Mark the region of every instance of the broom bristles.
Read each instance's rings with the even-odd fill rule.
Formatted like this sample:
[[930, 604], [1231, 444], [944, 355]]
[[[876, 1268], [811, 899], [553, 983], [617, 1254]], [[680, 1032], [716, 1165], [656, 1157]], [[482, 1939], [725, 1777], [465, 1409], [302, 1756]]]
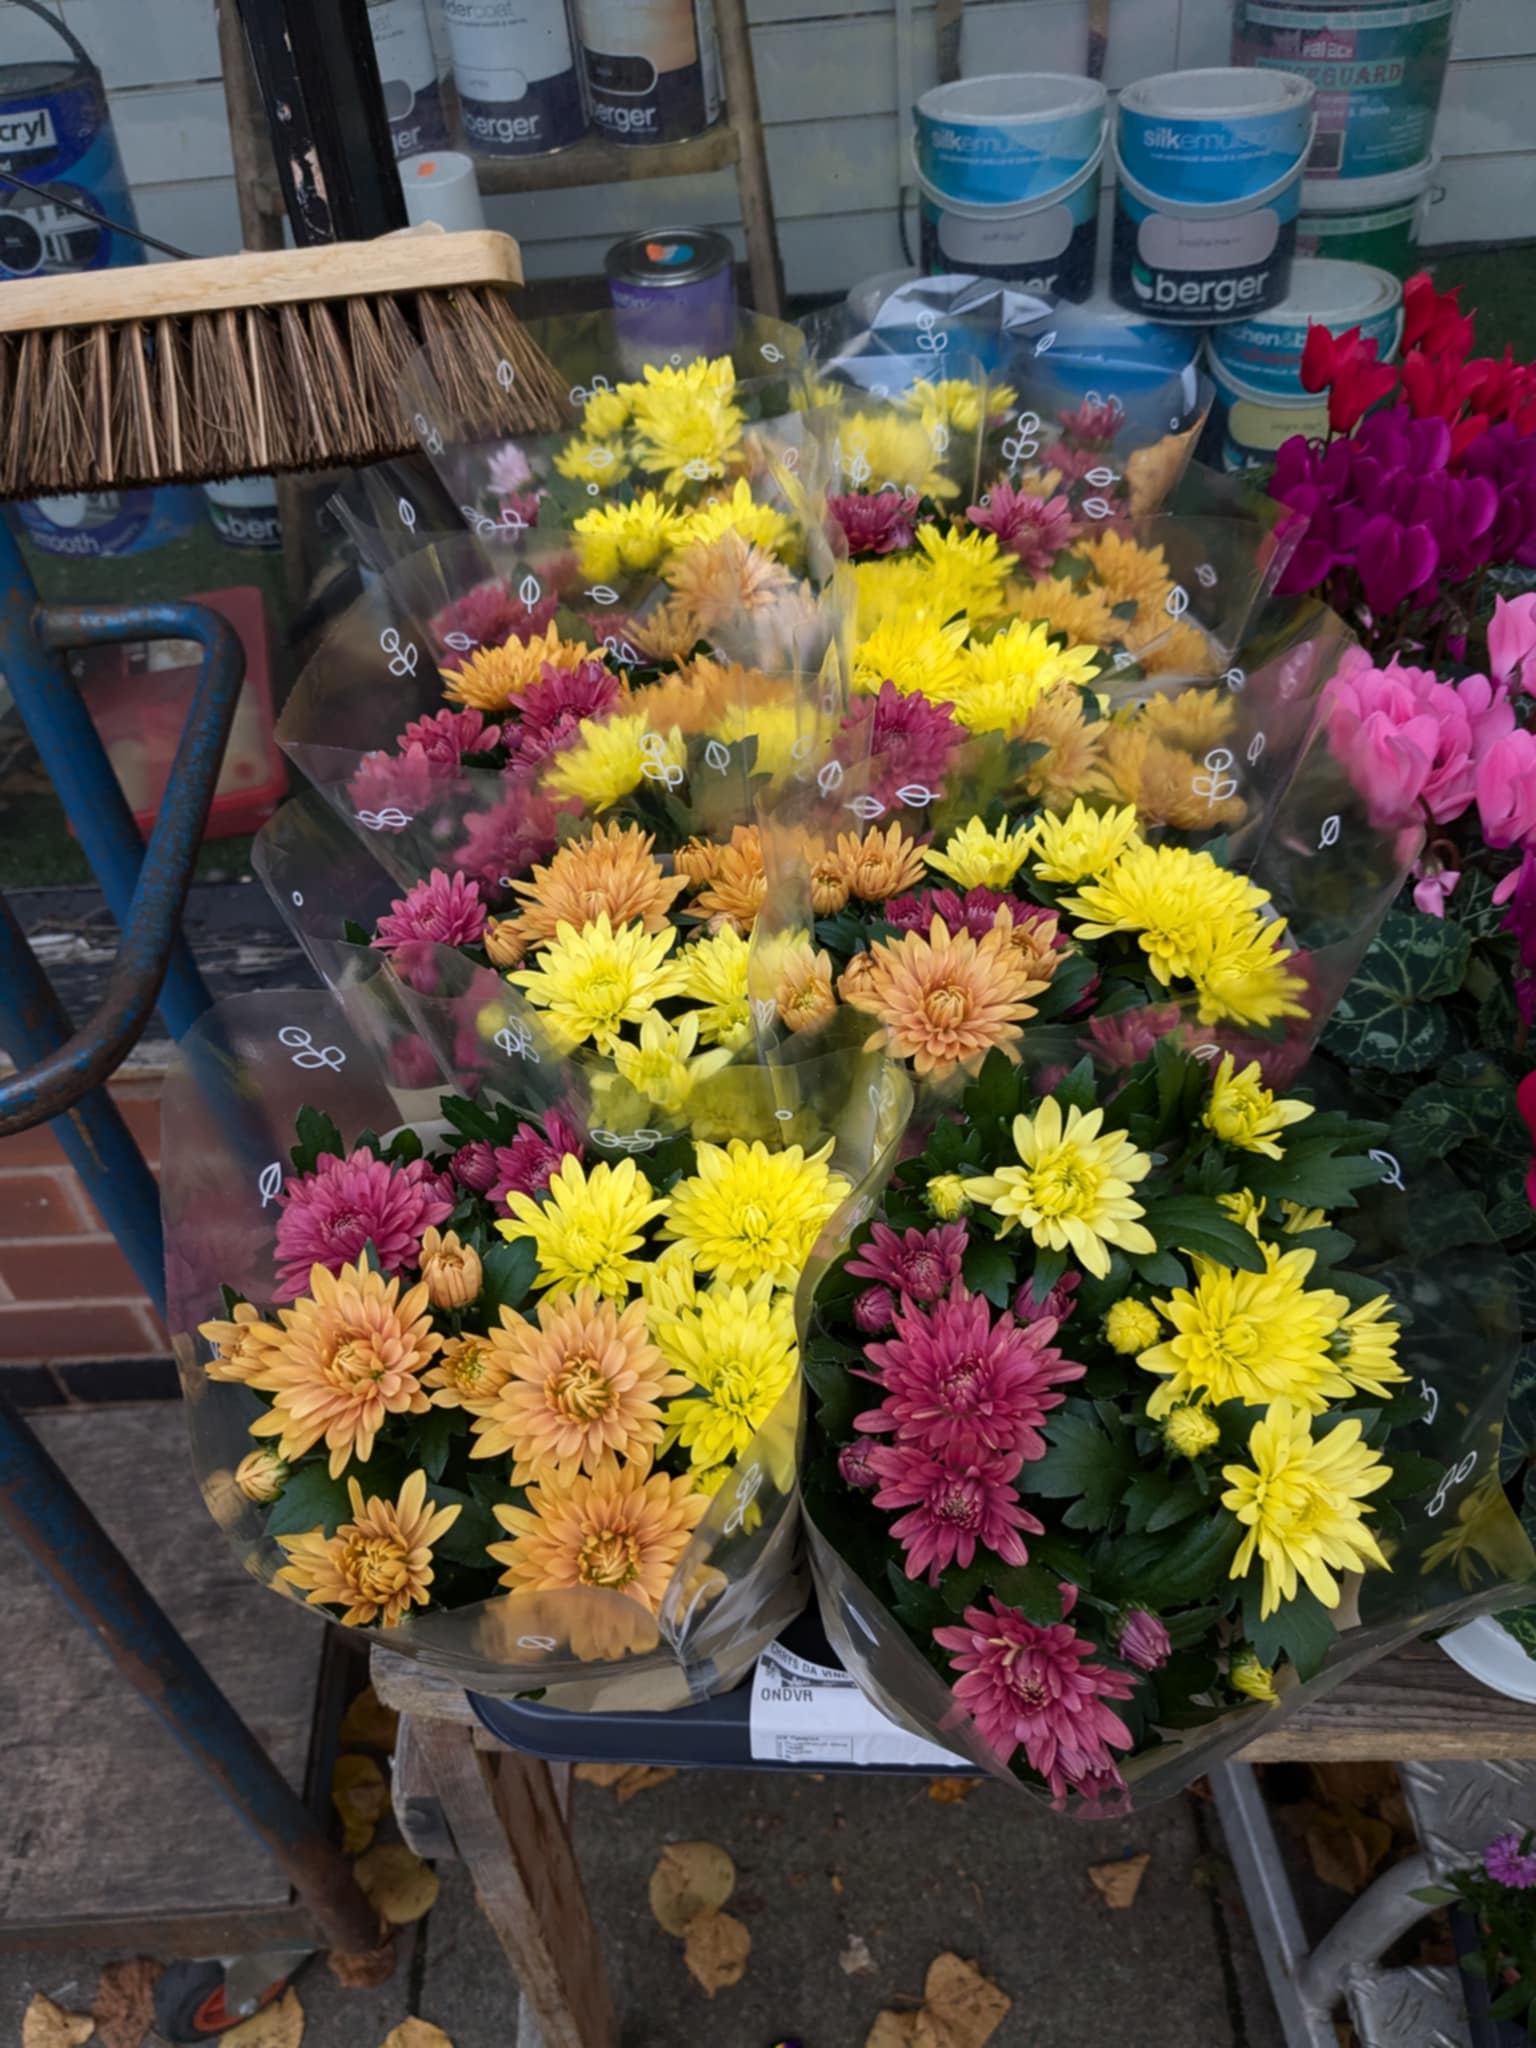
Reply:
[[450, 406], [477, 436], [555, 433], [572, 419], [563, 382], [512, 312], [499, 286], [460, 286], [331, 302], [320, 300], [0, 334], [0, 497], [15, 498], [323, 468], [387, 458], [414, 451], [419, 441], [399, 386], [411, 361], [423, 347]]

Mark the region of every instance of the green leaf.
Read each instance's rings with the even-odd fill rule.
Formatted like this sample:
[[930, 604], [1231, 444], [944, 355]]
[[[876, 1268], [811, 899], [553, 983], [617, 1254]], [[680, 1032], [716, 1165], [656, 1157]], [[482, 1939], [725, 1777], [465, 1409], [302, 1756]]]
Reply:
[[979, 1234], [972, 1237], [963, 1256], [962, 1273], [965, 1285], [971, 1292], [981, 1294], [998, 1308], [1008, 1307], [1016, 1282], [1014, 1257], [1006, 1243]]
[[296, 1173], [307, 1174], [314, 1171], [321, 1155], [346, 1156], [346, 1147], [339, 1128], [329, 1116], [306, 1105], [300, 1109], [295, 1125], [297, 1141], [290, 1154]]
[[426, 1416], [420, 1419], [413, 1441], [413, 1450], [430, 1481], [440, 1480], [456, 1438], [468, 1434], [470, 1422], [467, 1410], [434, 1406]]
[[818, 1340], [813, 1340], [802, 1353], [802, 1365], [806, 1379], [818, 1401], [817, 1424], [834, 1444], [847, 1441], [853, 1432], [853, 1416], [860, 1403], [860, 1384], [852, 1376], [843, 1357]]
[[1212, 1513], [1171, 1538], [1165, 1533], [1126, 1536], [1106, 1548], [1102, 1561], [1105, 1591], [1120, 1599], [1140, 1601], [1159, 1613], [1173, 1607], [1210, 1600], [1225, 1583], [1243, 1531], [1234, 1519], [1225, 1513]]
[[1097, 1078], [1092, 1058], [1085, 1056], [1058, 1084], [1051, 1093], [1064, 1110], [1075, 1107], [1085, 1114], [1094, 1107], [1097, 1093]]
[[1265, 1272], [1265, 1259], [1257, 1239], [1226, 1212], [1214, 1198], [1182, 1195], [1147, 1204], [1144, 1220], [1162, 1249], [1205, 1256], [1225, 1266], [1252, 1272]]
[[1461, 988], [1471, 953], [1470, 937], [1458, 924], [1413, 912], [1391, 911], [1323, 1033], [1323, 1043], [1347, 1065], [1380, 1069], [1394, 1073], [1420, 1071], [1433, 1065], [1446, 1050], [1450, 1034], [1448, 1020], [1437, 1001]]
[[318, 1527], [330, 1536], [341, 1523], [351, 1520], [350, 1498], [344, 1478], [331, 1479], [327, 1459], [324, 1455], [294, 1468], [281, 1495], [268, 1512], [264, 1527], [268, 1536], [306, 1534]]
[[1134, 1446], [1110, 1405], [1068, 1401], [1048, 1425], [1049, 1447], [1044, 1457], [1029, 1468], [1028, 1489], [1034, 1495], [1071, 1501], [1062, 1519], [1069, 1527], [1093, 1530], [1107, 1526], [1138, 1466]]
[[1142, 1280], [1150, 1286], [1182, 1287], [1188, 1282], [1189, 1274], [1179, 1259], [1170, 1252], [1162, 1251], [1152, 1255], [1132, 1255], [1130, 1262]]
[[898, 1562], [891, 1560], [887, 1566], [888, 1581], [891, 1588], [891, 1608], [896, 1617], [904, 1626], [920, 1636], [930, 1636], [935, 1628], [951, 1624], [953, 1616], [939, 1589], [931, 1587], [923, 1581], [908, 1578]]
[[1048, 1626], [1060, 1621], [1062, 1612], [1060, 1582], [1055, 1573], [1038, 1564], [1020, 1567], [1011, 1567], [993, 1571], [989, 1582], [991, 1591], [1005, 1604], [1021, 1613], [1025, 1619], [1039, 1626]]
[[1294, 1598], [1281, 1604], [1267, 1619], [1260, 1619], [1263, 1573], [1251, 1572], [1243, 1584], [1243, 1613], [1245, 1634], [1262, 1662], [1272, 1667], [1287, 1657], [1303, 1682], [1317, 1674], [1337, 1633], [1331, 1613], [1309, 1589], [1300, 1585]]
[[1528, 1159], [1517, 1163], [1502, 1164], [1483, 1181], [1489, 1226], [1500, 1241], [1526, 1237], [1536, 1225], [1536, 1219], [1527, 1190], [1527, 1182], [1530, 1166]]
[[1172, 1527], [1198, 1513], [1206, 1506], [1205, 1496], [1197, 1482], [1190, 1476], [1177, 1477], [1163, 1467], [1139, 1475], [1126, 1491], [1127, 1531], [1132, 1534], [1153, 1533]]
[[963, 1106], [966, 1117], [979, 1124], [1011, 1119], [1018, 1110], [1020, 1101], [1020, 1078], [1016, 1069], [999, 1049], [995, 1048], [988, 1054], [976, 1079], [964, 1093]]
[[233, 1318], [235, 1309], [246, 1299], [226, 1283], [220, 1283], [220, 1293], [226, 1318]]
[[498, 1241], [482, 1257], [484, 1284], [476, 1305], [479, 1319], [487, 1329], [496, 1326], [501, 1308], [516, 1310], [526, 1298], [537, 1268], [537, 1252], [531, 1238]]
[[1432, 1195], [1428, 1189], [1413, 1189], [1414, 1198], [1397, 1215], [1402, 1249], [1413, 1257], [1437, 1256], [1459, 1246], [1497, 1243], [1481, 1195], [1468, 1187], [1436, 1187]]
[[1460, 1893], [1444, 1886], [1430, 1885], [1411, 1890], [1410, 1896], [1420, 1902], [1432, 1907], [1437, 1907], [1455, 1904], [1459, 1901]]
[[346, 918], [343, 924], [344, 939], [347, 943], [360, 946], [371, 946], [372, 935], [366, 927], [354, 919]]
[[498, 1567], [486, 1554], [489, 1543], [506, 1540], [506, 1533], [495, 1519], [489, 1506], [473, 1495], [433, 1483], [428, 1489], [428, 1499], [438, 1507], [458, 1506], [461, 1511], [452, 1526], [439, 1538], [435, 1547], [440, 1554], [453, 1562], [492, 1571]]

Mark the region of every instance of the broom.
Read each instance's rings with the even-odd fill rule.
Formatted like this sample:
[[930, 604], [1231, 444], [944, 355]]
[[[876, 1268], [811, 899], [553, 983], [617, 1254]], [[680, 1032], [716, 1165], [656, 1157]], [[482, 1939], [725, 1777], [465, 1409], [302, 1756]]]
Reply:
[[509, 309], [504, 293], [524, 280], [518, 244], [504, 233], [414, 231], [373, 240], [7, 282], [0, 291], [0, 500], [317, 469], [384, 459], [415, 450], [421, 436], [400, 393], [401, 374], [422, 349], [451, 408], [472, 436], [552, 433], [570, 419], [564, 382]]

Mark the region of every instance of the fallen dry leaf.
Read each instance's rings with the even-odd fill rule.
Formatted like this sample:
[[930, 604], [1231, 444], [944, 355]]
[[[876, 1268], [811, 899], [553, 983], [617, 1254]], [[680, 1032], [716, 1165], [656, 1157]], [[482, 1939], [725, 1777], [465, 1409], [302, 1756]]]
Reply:
[[1144, 1853], [1088, 1867], [1088, 1877], [1110, 1908], [1126, 1909], [1133, 1903], [1150, 1860], [1149, 1854]]
[[404, 1844], [383, 1844], [369, 1849], [354, 1864], [354, 1873], [365, 1896], [386, 1921], [394, 1925], [406, 1925], [423, 1917], [435, 1903], [441, 1886], [435, 1872]]
[[928, 1787], [928, 1799], [934, 1803], [942, 1805], [956, 1805], [967, 1800], [980, 1782], [979, 1778], [950, 1776], [933, 1778]]
[[356, 1990], [377, 1987], [390, 1979], [394, 1973], [398, 1959], [394, 1928], [380, 1919], [380, 1946], [371, 1951], [354, 1953], [332, 1950], [326, 1956], [327, 1968], [333, 1978], [347, 1990]]
[[455, 2048], [450, 2037], [439, 2027], [418, 2018], [410, 2017], [392, 2029], [383, 2042], [380, 2048]]
[[832, 1872], [829, 1880], [832, 1891], [837, 1895], [842, 1895], [845, 1889], [844, 1882], [839, 1872]]
[[383, 1705], [370, 1684], [352, 1700], [342, 1721], [339, 1733], [343, 1744], [358, 1745], [392, 1751], [396, 1740], [399, 1718], [396, 1711]]
[[1328, 1809], [1319, 1807], [1308, 1815], [1303, 1838], [1308, 1858], [1317, 1876], [1324, 1882], [1353, 1896], [1362, 1892], [1393, 1847], [1393, 1832], [1389, 1824], [1351, 1808]]
[[575, 1765], [573, 1775], [577, 1781], [596, 1785], [606, 1789], [617, 1785], [634, 1766], [618, 1763], [585, 1762]]
[[874, 1959], [863, 1936], [855, 1933], [850, 1935], [838, 1958], [839, 1967], [847, 1975], [852, 1976], [873, 1973], [876, 1967]]
[[686, 1967], [709, 1996], [740, 1981], [745, 1972], [751, 1948], [751, 1936], [745, 1925], [729, 1914], [710, 1910], [694, 1918], [687, 1928], [684, 1956]]
[[298, 2048], [304, 2034], [305, 2016], [296, 1992], [290, 1987], [280, 2000], [221, 2034], [217, 2048]]
[[42, 1993], [36, 1993], [28, 2004], [22, 2019], [22, 2048], [77, 2048], [89, 2039], [95, 2030], [95, 2022], [91, 2015], [67, 2012]]
[[917, 2016], [912, 2038], [914, 2048], [983, 2048], [1011, 2009], [1012, 2000], [971, 1962], [947, 1952], [937, 1957], [929, 1968], [925, 1983], [925, 2002]]
[[684, 1936], [693, 1922], [705, 1914], [724, 1906], [735, 1887], [735, 1866], [729, 1854], [716, 1843], [693, 1841], [666, 1845], [649, 1879], [649, 1899], [654, 1916], [668, 1933]]
[[913, 2041], [918, 2015], [914, 2013], [901, 2013], [882, 2009], [865, 2041], [864, 2048], [909, 2048]]
[[356, 1856], [368, 1848], [389, 1805], [389, 1788], [378, 1764], [373, 1758], [357, 1754], [344, 1754], [338, 1758], [333, 1769], [331, 1799], [344, 1827], [343, 1846], [345, 1854]]
[[574, 1774], [577, 1780], [615, 1791], [617, 1803], [623, 1805], [643, 1791], [677, 1776], [676, 1768], [590, 1763], [575, 1766]]
[[150, 2030], [154, 2019], [154, 1990], [163, 1966], [152, 1959], [141, 1957], [107, 1964], [102, 1970], [91, 2006], [101, 2048], [140, 2048], [145, 2036]]

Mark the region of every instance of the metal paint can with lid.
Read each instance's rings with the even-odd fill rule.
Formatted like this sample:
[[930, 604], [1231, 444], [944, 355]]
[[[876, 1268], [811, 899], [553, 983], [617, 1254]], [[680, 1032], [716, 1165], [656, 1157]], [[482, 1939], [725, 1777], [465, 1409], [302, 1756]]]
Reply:
[[584, 94], [566, 0], [440, 0], [460, 103], [460, 121], [465, 147], [476, 156], [512, 158], [553, 153], [579, 140], [587, 128]]
[[720, 71], [712, 0], [575, 0], [592, 117], [596, 127], [619, 144], [642, 146], [687, 139], [714, 125], [721, 111]]
[[662, 360], [680, 351], [688, 358], [728, 354], [735, 330], [736, 306], [733, 245], [725, 235], [709, 229], [669, 228], [633, 234], [612, 245], [605, 258], [609, 295], [615, 312], [619, 343], [627, 365]]

